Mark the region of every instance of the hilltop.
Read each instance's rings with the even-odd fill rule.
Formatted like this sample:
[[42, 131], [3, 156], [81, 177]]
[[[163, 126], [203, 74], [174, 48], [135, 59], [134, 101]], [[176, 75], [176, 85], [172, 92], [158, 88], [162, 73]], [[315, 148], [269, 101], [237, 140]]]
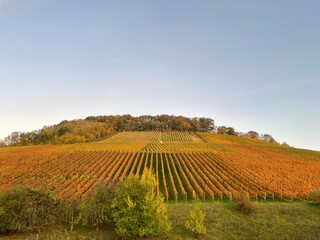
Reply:
[[45, 144], [56, 144], [63, 143], [67, 144], [74, 143], [92, 142], [101, 140], [123, 131], [179, 131], [202, 132], [213, 132], [215, 129], [214, 120], [210, 118], [200, 117], [189, 118], [184, 116], [162, 115], [153, 116], [149, 115], [145, 115], [134, 117], [128, 114], [126, 115], [92, 116], [86, 117], [88, 118], [68, 121], [66, 120], [62, 121], [58, 124], [50, 126], [45, 126], [41, 129], [28, 132], [15, 131], [4, 139], [2, 145], [17, 146], [23, 146]]
[[[250, 131], [246, 133], [235, 131], [234, 127], [219, 126], [215, 126], [215, 122], [212, 118], [202, 117], [196, 117], [190, 118], [182, 116], [166, 115], [166, 114], [154, 116], [149, 115], [145, 115], [134, 117], [128, 114], [126, 115], [92, 116], [82, 119], [68, 121], [66, 120], [62, 121], [58, 124], [50, 126], [45, 126], [41, 129], [36, 130], [29, 132], [23, 132], [17, 131], [13, 132], [2, 141], [0, 140], [0, 146], [24, 146], [46, 144], [66, 144], [90, 142], [100, 141], [120, 132], [129, 131], [152, 131], [169, 132], [173, 131], [186, 132], [202, 132], [222, 134], [262, 140], [269, 142], [278, 143], [270, 134], [260, 134], [255, 131]], [[283, 145], [287, 145], [285, 142]]]

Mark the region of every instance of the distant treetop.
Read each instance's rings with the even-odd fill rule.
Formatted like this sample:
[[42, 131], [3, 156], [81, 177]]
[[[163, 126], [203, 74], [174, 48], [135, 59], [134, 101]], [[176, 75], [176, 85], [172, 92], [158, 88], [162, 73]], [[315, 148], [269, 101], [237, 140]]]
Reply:
[[220, 126], [216, 128], [213, 118], [199, 117], [190, 118], [182, 116], [166, 115], [158, 115], [154, 116], [148, 115], [144, 115], [136, 117], [129, 115], [107, 115], [105, 116], [90, 116], [84, 119], [72, 120], [71, 121], [63, 120], [58, 124], [50, 126], [45, 126], [41, 129], [29, 132], [14, 132], [2, 141], [0, 141], [0, 146], [14, 146], [46, 144], [54, 144], [65, 143], [63, 144], [80, 143], [98, 141], [113, 135], [119, 132], [128, 131], [159, 131], [163, 132], [168, 131], [208, 132], [227, 135], [231, 135], [248, 138], [258, 139], [270, 142], [277, 143], [275, 139], [269, 134], [260, 134], [254, 131], [250, 131], [246, 133], [236, 132], [233, 127]]
[[164, 115], [150, 116], [152, 115], [144, 115], [136, 117], [129, 115], [110, 115], [106, 116], [90, 116], [84, 119], [75, 120], [69, 121], [65, 120], [56, 125], [50, 126], [45, 126], [41, 129], [29, 132], [14, 132], [4, 139], [5, 145], [29, 145], [46, 144], [69, 143], [73, 143], [90, 142], [99, 140], [105, 138], [118, 132], [127, 131], [179, 131], [202, 132], [213, 132], [215, 129], [214, 120], [210, 118], [200, 117], [189, 118], [184, 116]]

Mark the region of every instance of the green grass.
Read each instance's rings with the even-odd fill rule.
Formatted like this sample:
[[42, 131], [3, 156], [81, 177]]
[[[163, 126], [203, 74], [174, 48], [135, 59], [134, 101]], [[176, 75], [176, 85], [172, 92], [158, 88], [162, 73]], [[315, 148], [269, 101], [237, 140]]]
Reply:
[[[200, 206], [205, 213], [205, 223], [207, 230], [207, 234], [199, 238], [204, 240], [211, 239], [222, 239], [226, 240], [237, 239], [293, 239], [316, 240], [320, 239], [320, 207], [306, 202], [267, 202], [261, 203], [257, 202], [257, 212], [250, 216], [247, 216], [235, 210], [232, 204], [228, 202], [203, 202]], [[160, 237], [156, 237], [144, 238], [153, 240], [162, 239], [179, 239], [183, 240], [196, 239], [193, 234], [185, 230], [184, 225], [184, 221], [188, 216], [191, 206], [191, 202], [181, 203], [167, 203], [168, 213], [169, 217], [172, 222], [172, 230], [168, 233]], [[53, 229], [47, 229], [41, 234], [39, 239], [50, 239], [54, 240], [59, 239], [97, 239], [121, 239], [115, 233], [112, 226], [105, 227], [96, 233], [93, 228], [86, 228], [78, 226], [73, 233], [68, 233], [61, 228]], [[0, 235], [0, 240], [25, 239], [36, 239], [36, 233], [29, 233], [25, 234], [16, 234], [9, 236]]]
[[[277, 202], [271, 203], [257, 203], [257, 212], [251, 216], [246, 216], [239, 212], [235, 211], [231, 203], [218, 202], [212, 203], [202, 203], [202, 209], [206, 215], [206, 220], [207, 234], [201, 239], [320, 239], [320, 208], [303, 203], [281, 203]], [[185, 231], [183, 226], [184, 222], [188, 215], [189, 204], [181, 204], [175, 205], [168, 205], [168, 212], [170, 213], [171, 219], [175, 218], [173, 225], [174, 233], [168, 233], [169, 239], [194, 239], [193, 235]]]

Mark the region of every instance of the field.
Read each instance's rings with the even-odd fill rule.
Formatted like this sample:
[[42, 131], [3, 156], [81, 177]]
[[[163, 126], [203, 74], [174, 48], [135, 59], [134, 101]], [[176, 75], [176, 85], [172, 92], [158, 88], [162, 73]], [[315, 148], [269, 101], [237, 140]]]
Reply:
[[[257, 202], [257, 213], [251, 216], [246, 216], [239, 212], [233, 210], [232, 204], [228, 202], [216, 202], [206, 202], [201, 204], [201, 208], [205, 213], [205, 223], [207, 230], [207, 234], [199, 238], [203, 240], [226, 240], [257, 239], [266, 240], [271, 239], [310, 240], [316, 240], [320, 239], [320, 230], [319, 226], [320, 218], [320, 208], [312, 204], [301, 202], [295, 202], [291, 203], [287, 202]], [[84, 240], [121, 239], [116, 234], [112, 226], [105, 226], [97, 233], [94, 228], [78, 226], [73, 233], [67, 232], [63, 229], [56, 228], [52, 229], [48, 228], [43, 231], [40, 239], [56, 240], [61, 239], [68, 239], [73, 240], [80, 239]], [[156, 240], [165, 239], [183, 240], [196, 239], [194, 235], [186, 231], [184, 227], [184, 221], [188, 216], [191, 203], [178, 202], [180, 203], [168, 203], [167, 205], [169, 218], [172, 222], [173, 229], [164, 236], [144, 238]], [[26, 233], [16, 234], [10, 236], [0, 235], [0, 240], [9, 240], [36, 239], [36, 233]]]
[[44, 184], [57, 193], [61, 198], [70, 198], [80, 196], [85, 199], [96, 186], [102, 183], [111, 187], [129, 176], [141, 174], [145, 168], [151, 169], [155, 174], [158, 184], [158, 191], [169, 201], [193, 199], [197, 195], [204, 200], [223, 199], [231, 199], [240, 192], [247, 191], [253, 199], [261, 200], [270, 199], [307, 199], [310, 191], [316, 188], [320, 188], [320, 152], [290, 148], [275, 144], [252, 139], [206, 133], [172, 132], [122, 132], [100, 142], [68, 145], [35, 146], [25, 147], [9, 147], [0, 149], [0, 189], [21, 184], [33, 187], [38, 187]]

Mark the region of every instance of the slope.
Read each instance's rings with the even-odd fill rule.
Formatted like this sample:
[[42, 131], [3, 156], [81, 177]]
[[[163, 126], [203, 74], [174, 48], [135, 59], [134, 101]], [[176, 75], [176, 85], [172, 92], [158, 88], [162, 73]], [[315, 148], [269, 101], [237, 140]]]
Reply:
[[296, 149], [252, 139], [208, 133], [176, 132], [148, 132], [122, 132], [100, 142], [65, 145], [22, 147], [10, 147], [0, 149], [0, 188], [6, 188], [20, 184], [36, 187], [45, 184], [63, 198], [81, 197], [85, 198], [98, 185], [102, 183], [111, 187], [130, 176], [140, 174], [146, 168], [151, 169], [156, 175], [158, 183], [158, 192], [163, 194], [167, 200], [184, 200], [193, 198], [197, 195], [204, 199], [230, 199], [241, 192], [248, 192], [254, 199], [303, 199], [308, 198], [308, 194], [312, 189], [320, 188], [320, 152]]

